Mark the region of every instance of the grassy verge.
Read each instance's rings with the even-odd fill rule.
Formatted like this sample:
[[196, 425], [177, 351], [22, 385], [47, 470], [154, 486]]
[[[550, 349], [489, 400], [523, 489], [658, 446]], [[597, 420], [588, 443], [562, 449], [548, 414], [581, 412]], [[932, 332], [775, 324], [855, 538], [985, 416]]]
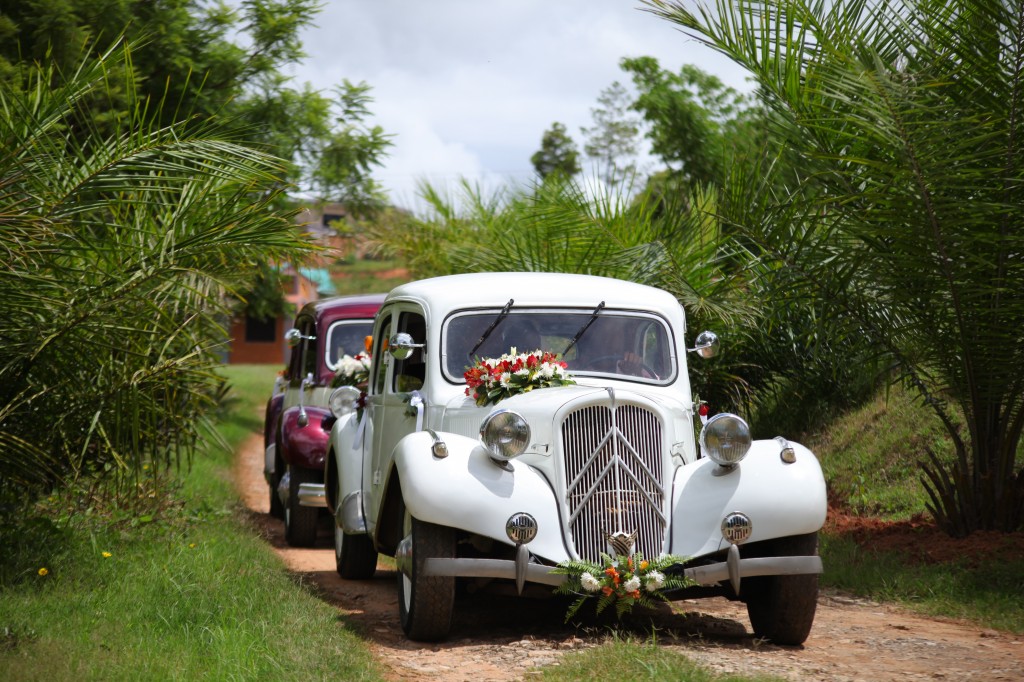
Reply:
[[998, 553], [970, 556], [954, 562], [933, 564], [912, 563], [899, 553], [871, 551], [846, 538], [824, 536], [821, 551], [826, 570], [821, 584], [878, 601], [898, 603], [922, 614], [971, 620], [980, 626], [1024, 635], [1024, 561], [1007, 558]]
[[[34, 680], [319, 679], [327, 669], [335, 679], [372, 680], [381, 677], [365, 645], [343, 625], [335, 610], [295, 583], [270, 549], [244, 523], [228, 473], [232, 454], [215, 449], [198, 455], [191, 471], [174, 482], [140, 486], [139, 495], [154, 502], [132, 518], [98, 503], [62, 517], [58, 508], [71, 502], [51, 497], [55, 522], [41, 521], [33, 532], [50, 534], [42, 554], [32, 557], [22, 554], [22, 564], [0, 594], [0, 679]], [[218, 429], [234, 448], [260, 423], [259, 401], [268, 393], [276, 368], [235, 367], [226, 370], [235, 387], [232, 409]]]
[[[923, 614], [969, 619], [982, 626], [1024, 634], [1024, 561], [1011, 545], [1022, 541], [1021, 534], [1005, 535], [995, 534], [982, 538], [980, 534], [958, 543], [962, 550], [954, 560], [923, 564], [899, 551], [889, 551], [840, 536], [823, 536], [821, 552], [826, 569], [821, 584], [879, 601], [897, 602]], [[927, 518], [925, 493], [918, 464], [926, 447], [947, 459], [952, 458], [952, 446], [936, 416], [904, 389], [897, 386], [881, 393], [860, 408], [838, 418], [810, 439], [808, 444], [819, 456], [828, 486], [830, 500], [857, 514], [887, 521], [904, 521], [918, 515]], [[951, 542], [937, 530], [922, 534], [918, 544], [932, 545]]]

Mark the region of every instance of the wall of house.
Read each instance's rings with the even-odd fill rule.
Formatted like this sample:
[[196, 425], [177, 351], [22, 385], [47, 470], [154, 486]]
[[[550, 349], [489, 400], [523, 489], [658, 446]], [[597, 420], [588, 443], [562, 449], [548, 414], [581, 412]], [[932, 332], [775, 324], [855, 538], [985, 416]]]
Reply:
[[231, 342], [227, 360], [229, 364], [284, 364], [286, 353], [286, 346], [283, 336], [290, 323], [284, 317], [265, 322], [249, 320], [245, 317], [237, 317], [231, 321], [230, 332]]

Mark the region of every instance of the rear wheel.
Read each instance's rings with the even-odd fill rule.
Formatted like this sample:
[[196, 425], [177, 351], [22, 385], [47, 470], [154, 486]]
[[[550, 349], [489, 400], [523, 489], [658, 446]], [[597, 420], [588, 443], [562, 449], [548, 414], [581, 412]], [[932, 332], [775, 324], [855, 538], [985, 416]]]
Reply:
[[[807, 639], [814, 620], [818, 593], [818, 574], [784, 576], [766, 576], [744, 579], [741, 589], [754, 634], [782, 645], [800, 645]], [[817, 533], [810, 534], [779, 539], [768, 544], [769, 553], [758, 553], [763, 556], [817, 556]]]
[[286, 540], [290, 546], [299, 547], [310, 547], [314, 545], [316, 540], [319, 509], [315, 507], [307, 507], [299, 505], [299, 488], [302, 483], [319, 483], [323, 473], [311, 469], [289, 466], [289, 473], [290, 482], [288, 502], [285, 506], [285, 520]]
[[347, 534], [335, 524], [334, 529], [334, 541], [337, 573], [343, 578], [355, 580], [371, 578], [375, 573], [377, 561], [377, 553], [368, 535], [362, 534]]
[[400, 620], [404, 631], [411, 639], [421, 641], [436, 641], [444, 639], [449, 634], [454, 606], [455, 578], [446, 576], [423, 576], [423, 569], [426, 558], [455, 558], [455, 534], [452, 528], [419, 521], [408, 514], [403, 505], [403, 538], [411, 536], [412, 548], [411, 575], [407, 576], [400, 569], [397, 577]]

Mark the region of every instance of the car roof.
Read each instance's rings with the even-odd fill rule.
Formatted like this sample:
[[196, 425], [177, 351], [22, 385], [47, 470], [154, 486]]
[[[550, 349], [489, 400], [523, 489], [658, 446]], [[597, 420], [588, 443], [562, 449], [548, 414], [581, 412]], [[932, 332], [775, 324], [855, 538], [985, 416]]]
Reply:
[[339, 296], [322, 299], [306, 304], [299, 315], [312, 315], [317, 319], [319, 324], [328, 324], [338, 319], [372, 318], [387, 296], [381, 293]]
[[679, 302], [666, 291], [638, 283], [598, 276], [560, 273], [514, 272], [495, 272], [452, 275], [416, 281], [400, 285], [388, 294], [387, 300], [413, 300], [438, 313], [455, 309], [500, 307], [513, 298], [515, 308], [540, 306], [593, 307], [604, 301], [607, 308], [651, 310], [670, 316], [681, 310]]

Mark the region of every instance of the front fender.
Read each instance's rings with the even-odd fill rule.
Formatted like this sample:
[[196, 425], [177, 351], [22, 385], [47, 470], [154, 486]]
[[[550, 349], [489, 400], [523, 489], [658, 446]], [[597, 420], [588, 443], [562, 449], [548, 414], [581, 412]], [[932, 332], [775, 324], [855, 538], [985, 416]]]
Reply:
[[281, 414], [281, 456], [289, 465], [310, 469], [323, 469], [328, 445], [330, 428], [334, 420], [330, 412], [322, 408], [306, 406], [305, 410], [308, 420], [304, 426], [299, 423], [300, 408], [296, 407], [289, 408]]
[[[365, 532], [366, 526], [362, 506], [361, 490], [362, 482], [362, 450], [354, 448], [354, 443], [361, 421], [354, 413], [339, 418], [332, 428], [330, 436], [330, 459], [326, 466], [326, 478], [333, 476], [337, 486], [328, 486], [327, 494], [329, 507], [335, 515], [340, 526], [350, 533]], [[364, 415], [363, 420], [368, 418]]]
[[492, 462], [477, 440], [450, 433], [436, 433], [447, 445], [448, 457], [439, 458], [432, 454], [433, 439], [429, 432], [420, 431], [403, 438], [394, 449], [394, 461], [406, 507], [414, 518], [490, 538], [511, 545], [505, 530], [506, 522], [514, 513], [526, 512], [535, 518], [538, 528], [537, 536], [527, 547], [531, 553], [554, 562], [564, 561], [569, 558], [563, 541], [556, 500], [547, 480], [535, 469], [513, 459], [510, 472]]
[[789, 444], [794, 450], [797, 460], [789, 465], [780, 459], [780, 444], [774, 440], [754, 441], [749, 453], [734, 470], [725, 473], [710, 459], [704, 458], [677, 468], [673, 485], [672, 520], [670, 553], [687, 557], [698, 557], [725, 549], [729, 546], [721, 534], [721, 523], [725, 516], [733, 512], [742, 512], [752, 520], [752, 534], [746, 543], [815, 532], [824, 524], [827, 508], [825, 481], [818, 461], [810, 450], [796, 443]]

